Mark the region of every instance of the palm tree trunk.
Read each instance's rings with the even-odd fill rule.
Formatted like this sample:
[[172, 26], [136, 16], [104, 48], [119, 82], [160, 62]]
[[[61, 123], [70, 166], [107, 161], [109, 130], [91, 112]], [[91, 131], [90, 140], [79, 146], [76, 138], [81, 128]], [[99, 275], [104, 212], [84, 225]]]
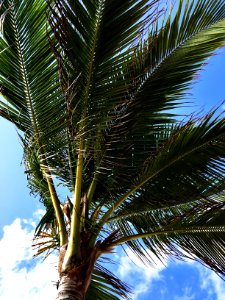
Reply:
[[90, 284], [91, 280], [92, 273], [97, 256], [98, 248], [99, 250], [99, 246], [97, 243], [94, 248], [89, 248], [84, 241], [85, 237], [83, 235], [83, 247], [81, 247], [81, 255], [82, 259], [77, 264], [75, 263], [70, 265], [70, 269], [66, 271], [62, 271], [62, 266], [63, 260], [65, 256], [65, 247], [61, 247], [59, 258], [59, 262], [58, 269], [60, 279], [58, 287], [58, 294], [55, 300], [84, 300], [87, 291]]
[[85, 292], [83, 288], [82, 289], [83, 283], [78, 280], [72, 279], [67, 275], [64, 275], [61, 279], [59, 283], [58, 292], [58, 296], [57, 294], [56, 300], [84, 300], [85, 298]]

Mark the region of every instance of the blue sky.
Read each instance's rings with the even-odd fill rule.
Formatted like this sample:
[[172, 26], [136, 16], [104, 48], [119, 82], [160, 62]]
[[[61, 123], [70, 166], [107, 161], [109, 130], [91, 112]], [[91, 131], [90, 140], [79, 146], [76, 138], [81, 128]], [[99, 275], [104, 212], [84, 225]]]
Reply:
[[[33, 253], [31, 247], [34, 226], [42, 214], [41, 205], [38, 201], [29, 195], [29, 191], [26, 186], [26, 177], [23, 172], [23, 166], [20, 165], [22, 160], [22, 152], [15, 128], [5, 121], [0, 120], [0, 136], [1, 140], [0, 155], [0, 210], [1, 214], [0, 223], [0, 300], [7, 300], [15, 299], [20, 300], [37, 300], [48, 295], [48, 300], [54, 300], [55, 289], [52, 281], [56, 280], [56, 256], [49, 257], [44, 263], [39, 260], [32, 260]], [[144, 265], [130, 253], [135, 264], [124, 254], [119, 252], [114, 256], [118, 263], [114, 268], [117, 274], [124, 280], [135, 287], [133, 300], [145, 300], [149, 299], [166, 300], [223, 300], [225, 293], [225, 283], [217, 276], [200, 265], [192, 262], [185, 263], [181, 262], [167, 262], [163, 266], [160, 262], [155, 268]], [[197, 82], [190, 91], [189, 99], [194, 101], [192, 107], [182, 109], [182, 113], [186, 114], [191, 112], [200, 113], [209, 111], [213, 107], [218, 106], [225, 98], [225, 50], [220, 50], [217, 55], [210, 59], [204, 71], [199, 74]], [[13, 279], [13, 288], [10, 286]], [[220, 110], [222, 113], [222, 105]]]

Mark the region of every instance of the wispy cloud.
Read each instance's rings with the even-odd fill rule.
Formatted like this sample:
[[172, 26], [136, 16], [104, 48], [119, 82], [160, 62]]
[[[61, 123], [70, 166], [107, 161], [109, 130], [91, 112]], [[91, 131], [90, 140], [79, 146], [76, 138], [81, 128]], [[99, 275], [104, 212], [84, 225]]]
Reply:
[[40, 259], [33, 259], [34, 252], [31, 247], [34, 232], [35, 218], [30, 220], [25, 220], [17, 219], [10, 225], [5, 226], [3, 229], [3, 236], [0, 242], [0, 300], [7, 300], [15, 299], [20, 300], [36, 300], [45, 299], [47, 294], [49, 300], [55, 299], [56, 289], [53, 282], [57, 280], [56, 263], [56, 257], [53, 255], [40, 263]]
[[191, 287], [185, 287], [183, 291], [183, 295], [181, 296], [176, 296], [175, 295], [174, 300], [193, 300], [197, 299], [195, 297], [195, 295]]
[[129, 284], [134, 287], [135, 287], [134, 292], [132, 299], [136, 300], [141, 298], [142, 295], [150, 292], [153, 282], [156, 281], [163, 280], [162, 271], [165, 267], [160, 261], [155, 258], [156, 263], [155, 267], [144, 264], [132, 251], [128, 249], [127, 254], [123, 254], [122, 256], [117, 255], [117, 261], [119, 261], [118, 275]]
[[203, 267], [198, 265], [197, 268], [198, 268], [201, 280], [201, 289], [206, 290], [209, 296], [208, 300], [209, 299], [224, 300], [225, 298], [225, 285], [223, 280], [215, 273]]

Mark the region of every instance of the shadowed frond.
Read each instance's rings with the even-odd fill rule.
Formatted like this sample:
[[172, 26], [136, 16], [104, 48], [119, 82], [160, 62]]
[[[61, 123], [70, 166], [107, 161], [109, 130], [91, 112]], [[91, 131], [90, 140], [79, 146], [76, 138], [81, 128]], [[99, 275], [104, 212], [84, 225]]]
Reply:
[[113, 243], [111, 246], [125, 242], [141, 259], [152, 261], [151, 255], [148, 256], [146, 250], [150, 250], [157, 257], [163, 261], [168, 254], [180, 259], [189, 258], [196, 260], [215, 271], [218, 275], [225, 276], [223, 258], [225, 249], [224, 238], [225, 223], [224, 222], [224, 201], [224, 196], [220, 195], [219, 197], [206, 200], [200, 202], [163, 209], [154, 210], [134, 215], [115, 221], [115, 226], [119, 228], [124, 236]]
[[167, 140], [153, 155], [151, 152], [149, 157], [145, 162], [139, 172], [138, 176], [132, 180], [131, 184], [132, 188], [120, 198], [116, 205], [120, 205], [118, 210], [115, 214], [125, 213], [133, 210], [137, 211], [138, 209], [160, 207], [179, 204], [204, 197], [221, 192], [224, 188], [224, 166], [225, 134], [224, 119], [215, 116], [213, 112], [199, 121], [191, 121], [186, 124], [182, 124], [173, 131]]
[[93, 300], [97, 299], [104, 300], [118, 300], [122, 298], [123, 299], [131, 299], [131, 292], [129, 287], [119, 279], [112, 273], [101, 265], [100, 264], [96, 264], [94, 269], [93, 272], [92, 278], [89, 289], [88, 289], [86, 297], [89, 300]]

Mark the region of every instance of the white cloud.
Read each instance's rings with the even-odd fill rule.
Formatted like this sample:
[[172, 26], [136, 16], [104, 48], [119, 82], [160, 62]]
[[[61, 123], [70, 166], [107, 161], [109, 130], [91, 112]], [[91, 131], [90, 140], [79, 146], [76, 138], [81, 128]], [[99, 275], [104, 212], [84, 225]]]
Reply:
[[[44, 262], [33, 258], [34, 252], [31, 246], [34, 233], [34, 229], [38, 219], [43, 215], [43, 211], [37, 211], [31, 219], [22, 219], [17, 218], [12, 224], [3, 227], [3, 236], [0, 242], [0, 255], [1, 259], [0, 268], [0, 300], [7, 300], [15, 299], [20, 300], [36, 300], [45, 299], [47, 294], [49, 300], [55, 300], [56, 289], [53, 283], [57, 281], [57, 272], [56, 267], [58, 258], [54, 255], [49, 256]], [[129, 256], [125, 255], [120, 256], [120, 263], [117, 275], [132, 285], [135, 284], [135, 293], [131, 299], [137, 300], [139, 296], [150, 291], [153, 280], [163, 280], [159, 272], [164, 269], [164, 265], [158, 262], [155, 268], [144, 264], [129, 250], [126, 251]]]
[[[31, 247], [32, 243], [34, 227], [38, 218], [43, 214], [43, 211], [37, 211], [32, 219], [16, 219], [12, 224], [8, 225], [3, 228], [3, 236], [0, 242], [0, 300], [7, 300], [15, 299], [20, 300], [36, 300], [45, 299], [47, 294], [49, 300], [55, 300], [56, 290], [54, 284], [57, 280], [57, 272], [56, 267], [58, 258], [54, 255], [49, 256], [44, 262], [37, 259], [33, 259], [34, 252]], [[119, 252], [116, 256], [119, 265], [116, 274], [123, 280], [134, 287], [133, 292], [132, 300], [140, 300], [149, 293], [155, 284], [159, 287], [161, 295], [167, 292], [168, 285], [163, 271], [167, 267], [159, 261], [155, 260], [157, 262], [155, 266], [146, 265], [139, 259], [127, 248], [127, 254]], [[211, 272], [197, 263], [189, 261], [189, 265], [198, 269], [201, 282], [200, 289], [207, 292], [207, 297], [203, 300], [209, 300], [213, 299], [220, 300], [224, 300], [225, 290], [225, 284], [215, 273]], [[191, 300], [196, 299], [193, 293], [194, 291], [187, 287], [182, 292], [179, 296], [174, 296], [174, 300]], [[176, 264], [181, 265], [185, 263], [177, 261]]]
[[217, 300], [224, 300], [225, 291], [225, 287], [224, 283], [215, 273], [211, 273], [208, 278], [210, 280], [212, 284], [217, 297]]
[[117, 271], [118, 276], [123, 280], [135, 288], [133, 290], [134, 293], [132, 299], [134, 300], [141, 299], [141, 294], [145, 294], [151, 290], [152, 285], [154, 280], [163, 280], [163, 276], [160, 273], [166, 266], [159, 261], [155, 258], [156, 263], [155, 266], [151, 266], [145, 264], [129, 249], [127, 249], [127, 255], [125, 254], [121, 256], [117, 255], [117, 259], [119, 262], [119, 267]]
[[209, 299], [213, 298], [212, 297], [212, 295], [216, 295], [213, 297], [217, 300], [224, 300], [225, 290], [225, 285], [223, 280], [215, 273], [200, 265], [197, 265], [197, 267], [199, 271], [202, 284], [201, 285], [201, 289], [206, 290], [209, 296]]
[[[33, 259], [34, 252], [31, 247], [34, 230], [35, 219], [27, 220], [16, 219], [11, 225], [8, 225], [3, 228], [3, 236], [0, 242], [0, 255], [1, 259], [0, 268], [0, 300], [7, 300], [15, 299], [20, 300], [40, 300], [41, 298], [45, 299], [47, 294], [49, 300], [55, 299], [56, 289], [53, 282], [57, 280], [56, 261], [57, 263], [56, 256], [52, 255], [40, 263], [40, 259]], [[35, 218], [42, 213], [40, 210], [36, 214]]]

